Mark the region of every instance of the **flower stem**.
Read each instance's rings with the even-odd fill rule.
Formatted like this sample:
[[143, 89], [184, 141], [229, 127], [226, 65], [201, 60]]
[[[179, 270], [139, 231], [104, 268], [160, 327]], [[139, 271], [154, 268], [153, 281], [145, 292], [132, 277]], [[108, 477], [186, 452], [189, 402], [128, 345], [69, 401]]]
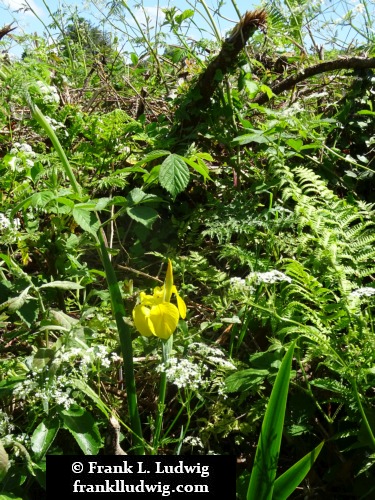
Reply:
[[158, 450], [161, 430], [163, 421], [163, 416], [165, 408], [165, 401], [167, 380], [166, 367], [173, 344], [173, 335], [171, 335], [168, 340], [162, 341], [162, 362], [164, 366], [164, 369], [161, 373], [160, 379], [159, 396], [156, 419], [155, 424], [155, 429], [153, 441], [153, 450], [152, 454], [156, 455]]

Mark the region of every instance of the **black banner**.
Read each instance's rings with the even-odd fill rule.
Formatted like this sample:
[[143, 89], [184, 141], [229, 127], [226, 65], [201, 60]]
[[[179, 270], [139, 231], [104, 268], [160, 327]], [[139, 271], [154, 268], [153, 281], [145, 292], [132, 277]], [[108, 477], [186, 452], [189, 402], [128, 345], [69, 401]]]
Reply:
[[236, 458], [231, 456], [61, 456], [47, 455], [47, 499], [53, 499], [57, 497], [66, 499], [77, 498], [94, 498], [109, 499], [113, 497], [144, 498], [147, 494], [150, 498], [159, 499], [169, 497], [174, 500], [209, 499], [225, 498], [227, 500], [236, 500]]

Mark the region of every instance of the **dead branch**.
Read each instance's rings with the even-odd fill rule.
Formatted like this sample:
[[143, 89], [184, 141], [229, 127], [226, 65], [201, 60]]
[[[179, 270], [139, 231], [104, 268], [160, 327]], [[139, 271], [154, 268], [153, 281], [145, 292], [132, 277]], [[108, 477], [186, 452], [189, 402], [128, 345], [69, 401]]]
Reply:
[[[276, 95], [278, 95], [285, 91], [292, 89], [297, 84], [309, 78], [318, 74], [337, 70], [362, 69], [368, 69], [375, 68], [375, 58], [348, 57], [350, 58], [340, 58], [335, 60], [322, 62], [312, 66], [303, 69], [294, 74], [289, 76], [283, 80], [270, 86], [272, 92]], [[265, 104], [269, 99], [266, 93], [261, 93], [252, 101], [259, 104]]]
[[250, 12], [246, 12], [234, 29], [229, 37], [224, 41], [220, 52], [208, 65], [206, 69], [202, 72], [197, 81], [192, 87], [178, 109], [176, 115], [181, 114], [183, 118], [183, 128], [197, 123], [197, 117], [211, 105], [210, 100], [222, 79], [227, 74], [236, 67], [238, 55], [245, 46], [250, 37], [254, 34], [257, 29], [265, 27], [266, 21], [266, 13], [263, 9]]

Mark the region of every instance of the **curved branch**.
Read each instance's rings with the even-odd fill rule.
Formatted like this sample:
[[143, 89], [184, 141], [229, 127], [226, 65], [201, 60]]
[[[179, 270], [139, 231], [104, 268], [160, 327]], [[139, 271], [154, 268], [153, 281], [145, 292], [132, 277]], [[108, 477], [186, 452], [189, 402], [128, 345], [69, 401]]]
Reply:
[[[337, 70], [348, 69], [368, 69], [375, 68], [375, 57], [371, 58], [349, 57], [351, 58], [342, 58], [330, 61], [326, 61], [303, 69], [293, 75], [291, 75], [280, 82], [270, 86], [273, 93], [277, 95], [292, 88], [298, 83], [318, 74]], [[261, 93], [252, 101], [259, 104], [265, 104], [269, 99], [268, 94]]]

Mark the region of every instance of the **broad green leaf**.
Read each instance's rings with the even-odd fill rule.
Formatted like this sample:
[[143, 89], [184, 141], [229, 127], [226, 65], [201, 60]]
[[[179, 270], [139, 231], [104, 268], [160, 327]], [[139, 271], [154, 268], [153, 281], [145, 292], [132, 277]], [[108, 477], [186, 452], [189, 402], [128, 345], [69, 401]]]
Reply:
[[73, 208], [73, 215], [74, 219], [79, 226], [84, 230], [95, 236], [96, 236], [100, 226], [100, 223], [95, 213], [90, 210], [87, 210], [79, 208]]
[[0, 439], [0, 482], [1, 482], [7, 473], [9, 466], [9, 462], [8, 455]]
[[31, 286], [28, 286], [19, 296], [10, 298], [5, 302], [1, 305], [0, 310], [8, 309], [9, 313], [13, 313], [20, 309], [30, 298], [28, 293]]
[[181, 159], [199, 173], [204, 179], [205, 180], [210, 179], [209, 172], [209, 170], [207, 166], [203, 161], [203, 160], [199, 158], [197, 159], [198, 161], [196, 162], [189, 158], [184, 157], [180, 157]]
[[134, 220], [142, 224], [148, 228], [151, 228], [154, 221], [158, 218], [158, 214], [156, 210], [150, 207], [144, 206], [134, 206], [126, 209], [127, 214]]
[[8, 492], [2, 492], [4, 493], [0, 493], [0, 500], [23, 500], [22, 498], [12, 493]]
[[170, 152], [166, 150], [156, 150], [152, 152], [151, 152], [144, 156], [141, 160], [137, 162], [134, 166], [139, 166], [152, 161], [161, 157], [166, 156], [170, 154]]
[[31, 448], [35, 455], [35, 461], [39, 461], [40, 459], [44, 457], [55, 438], [57, 434], [60, 427], [60, 423], [58, 418], [55, 417], [46, 419], [40, 423], [34, 431], [31, 437]]
[[186, 9], [188, 10], [184, 10], [181, 14], [175, 16], [175, 20], [177, 24], [181, 24], [184, 20], [194, 16], [194, 10], [190, 9]]
[[259, 87], [257, 83], [251, 80], [245, 80], [245, 84], [250, 97], [251, 98], [255, 97], [257, 94], [259, 90]]
[[[55, 355], [55, 351], [53, 349], [45, 348], [39, 348], [35, 354], [32, 358], [32, 368], [37, 370], [41, 370], [51, 362]], [[30, 358], [27, 359], [31, 359], [31, 356]]]
[[64, 410], [60, 412], [64, 422], [64, 427], [70, 431], [76, 440], [81, 449], [85, 455], [97, 455], [101, 446], [101, 437], [96, 422], [91, 414], [81, 407], [75, 406], [68, 410]]
[[303, 141], [300, 139], [290, 139], [286, 141], [287, 144], [296, 151], [299, 152], [301, 149], [303, 145]]
[[311, 469], [325, 442], [321, 442], [316, 448], [306, 455], [275, 480], [272, 500], [286, 500], [294, 491], [303, 480]]
[[163, 187], [175, 198], [180, 192], [184, 191], [188, 184], [189, 180], [189, 170], [184, 160], [176, 154], [170, 154], [164, 161], [160, 167], [159, 176], [159, 181], [162, 187]]
[[258, 443], [253, 467], [247, 495], [247, 500], [271, 500], [274, 486], [284, 422], [287, 397], [290, 379], [291, 366], [295, 345], [293, 341], [284, 357], [275, 381], [274, 385], [266, 411], [263, 422], [260, 437]]
[[56, 280], [58, 281], [54, 281], [47, 283], [46, 283], [40, 286], [39, 289], [52, 288], [56, 288], [66, 290], [77, 290], [85, 288], [83, 286], [73, 282], [67, 281], [60, 281]]
[[38, 192], [31, 196], [31, 205], [34, 206], [39, 206], [43, 208], [47, 206], [47, 205], [52, 199], [56, 198], [56, 196], [54, 192], [47, 190], [39, 192]]
[[247, 369], [245, 370], [241, 370], [230, 375], [225, 379], [226, 391], [231, 392], [244, 391], [252, 389], [253, 387], [258, 388], [260, 384], [264, 381], [265, 377], [270, 374], [268, 370]]
[[32, 324], [36, 321], [38, 317], [39, 307], [39, 303], [35, 298], [30, 298], [30, 300], [26, 301], [15, 313], [24, 321], [26, 325], [30, 328]]
[[138, 205], [136, 204], [144, 203], [147, 201], [155, 201], [161, 199], [156, 196], [157, 195], [149, 194], [145, 192], [139, 188], [134, 188], [133, 190], [129, 192], [127, 196], [127, 200], [133, 205]]
[[238, 144], [240, 145], [244, 145], [249, 143], [254, 142], [261, 144], [267, 144], [273, 141], [274, 137], [275, 136], [267, 136], [263, 133], [254, 133], [250, 134], [245, 134], [241, 136], [237, 137], [233, 139], [233, 142]]

